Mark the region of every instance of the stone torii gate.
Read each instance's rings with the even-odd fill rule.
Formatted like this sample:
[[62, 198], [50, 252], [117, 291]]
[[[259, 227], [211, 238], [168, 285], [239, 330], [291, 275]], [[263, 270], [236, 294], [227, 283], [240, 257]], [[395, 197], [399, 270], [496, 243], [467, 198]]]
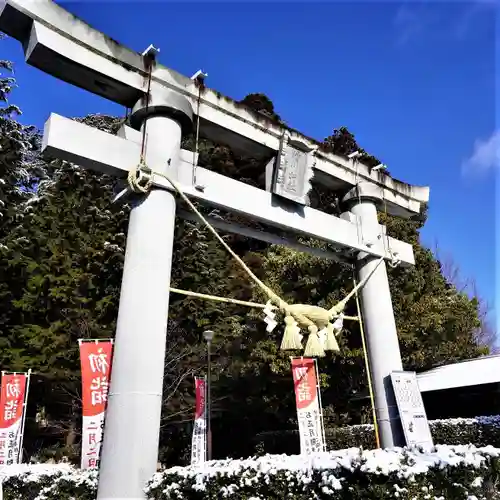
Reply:
[[[360, 280], [372, 272], [380, 257], [408, 266], [415, 264], [411, 245], [386, 236], [384, 227], [378, 224], [376, 208], [383, 204], [389, 214], [406, 218], [418, 213], [429, 197], [428, 188], [410, 186], [358, 162], [319, 151], [316, 142], [294, 130], [288, 130], [213, 90], [202, 88], [195, 81], [180, 74], [122, 46], [49, 0], [2, 0], [0, 4], [0, 29], [22, 43], [28, 63], [62, 80], [132, 109], [128, 123], [114, 136], [52, 113], [45, 125], [43, 147], [45, 153], [90, 169], [123, 178], [138, 165], [141, 154], [141, 132], [147, 124], [146, 163], [153, 171], [166, 174], [177, 182], [188, 196], [206, 205], [221, 208], [281, 229], [327, 242], [342, 250], [343, 258], [355, 262]], [[163, 177], [152, 177], [153, 187], [131, 210], [116, 335], [116, 343], [101, 462], [98, 496], [99, 500], [121, 498], [144, 499], [143, 486], [156, 470], [172, 252], [176, 207], [171, 185]], [[362, 307], [382, 447], [404, 444], [390, 380], [390, 372], [403, 370], [385, 263], [381, 263], [361, 291]], [[270, 160], [266, 172], [266, 190], [258, 189], [197, 166], [197, 155], [181, 149], [181, 138], [192, 129], [194, 115], [197, 119], [200, 134], [216, 142], [228, 144], [235, 151]], [[306, 206], [311, 176], [315, 182], [346, 193], [344, 201], [349, 210], [338, 218]], [[213, 224], [223, 229], [271, 241], [276, 237], [212, 219]], [[301, 247], [317, 255], [318, 249]]]

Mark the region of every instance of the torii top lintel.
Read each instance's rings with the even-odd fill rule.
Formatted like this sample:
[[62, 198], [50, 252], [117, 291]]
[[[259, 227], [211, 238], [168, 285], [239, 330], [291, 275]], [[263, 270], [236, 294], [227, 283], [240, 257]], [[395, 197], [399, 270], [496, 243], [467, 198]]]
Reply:
[[[123, 46], [87, 24], [50, 0], [0, 0], [0, 30], [22, 42], [28, 63], [62, 80], [128, 107], [133, 107], [146, 91], [146, 72], [144, 58], [139, 54]], [[218, 142], [228, 144], [235, 150], [250, 154], [255, 157], [270, 157], [279, 150], [285, 128], [261, 115], [211, 89], [205, 88], [201, 95], [199, 111], [201, 135]], [[420, 213], [422, 203], [427, 203], [429, 198], [429, 188], [412, 186], [392, 178], [380, 171], [371, 171], [366, 165], [328, 153], [318, 151], [314, 171], [317, 180], [328, 187], [349, 189], [361, 181], [368, 182], [379, 188], [385, 201], [388, 212], [398, 216], [407, 217]], [[158, 64], [153, 68], [151, 92], [159, 88], [167, 88], [185, 96], [196, 111], [199, 91], [194, 81], [164, 66]], [[318, 143], [292, 129], [287, 129], [291, 139], [312, 150]]]

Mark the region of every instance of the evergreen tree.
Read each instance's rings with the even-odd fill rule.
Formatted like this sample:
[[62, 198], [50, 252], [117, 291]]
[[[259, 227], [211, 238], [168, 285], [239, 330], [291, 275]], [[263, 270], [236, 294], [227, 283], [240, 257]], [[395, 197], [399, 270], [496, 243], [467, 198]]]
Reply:
[[19, 107], [9, 101], [10, 95], [15, 86], [15, 80], [12, 75], [13, 65], [9, 60], [0, 60], [0, 241], [3, 241], [12, 225], [21, 222], [24, 212], [27, 208], [27, 202], [33, 197], [33, 187], [42, 179], [46, 177], [43, 162], [38, 160], [38, 155], [40, 140], [39, 135], [34, 127], [22, 125], [17, 119], [22, 113]]
[[26, 215], [32, 211], [32, 203], [37, 199], [33, 188], [46, 177], [45, 163], [38, 158], [40, 138], [36, 128], [22, 125], [17, 119], [21, 114], [21, 110], [10, 102], [11, 93], [15, 86], [15, 80], [12, 75], [13, 66], [10, 61], [0, 59], [0, 334], [0, 352], [8, 351], [10, 346], [6, 338], [12, 326], [20, 323], [23, 319], [12, 305], [12, 300], [20, 294], [22, 285], [9, 271], [8, 262], [13, 255], [21, 256], [23, 247], [27, 241], [24, 231]]

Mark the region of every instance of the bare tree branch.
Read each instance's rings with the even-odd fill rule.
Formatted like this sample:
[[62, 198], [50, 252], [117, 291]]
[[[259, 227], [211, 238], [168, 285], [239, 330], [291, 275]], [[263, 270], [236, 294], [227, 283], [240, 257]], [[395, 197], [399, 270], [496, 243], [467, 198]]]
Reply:
[[[190, 414], [192, 416], [194, 413], [194, 408], [190, 405], [185, 408], [173, 413], [169, 413], [167, 416], [163, 416], [161, 420], [163, 424], [162, 428], [166, 427], [167, 425], [171, 425], [176, 422], [170, 420], [173, 418], [182, 415]], [[223, 397], [213, 398], [212, 402], [214, 406], [223, 401], [229, 399], [229, 396], [221, 396]], [[192, 421], [192, 418], [186, 420], [188, 421]]]
[[434, 253], [441, 265], [441, 271], [447, 282], [454, 286], [459, 292], [477, 300], [478, 304], [478, 317], [481, 326], [475, 331], [475, 338], [478, 344], [489, 346], [491, 354], [498, 352], [497, 339], [498, 339], [496, 327], [491, 317], [493, 310], [492, 305], [482, 298], [479, 293], [476, 281], [472, 278], [464, 278], [458, 265], [450, 253], [445, 253], [440, 250], [437, 240], [434, 245]]

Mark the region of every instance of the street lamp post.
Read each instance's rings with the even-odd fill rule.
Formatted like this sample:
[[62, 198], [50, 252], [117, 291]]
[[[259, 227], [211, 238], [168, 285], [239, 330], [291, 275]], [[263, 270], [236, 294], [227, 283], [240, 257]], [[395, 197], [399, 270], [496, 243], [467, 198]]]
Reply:
[[214, 332], [210, 330], [203, 331], [203, 336], [207, 344], [207, 391], [206, 400], [207, 440], [207, 460], [212, 460], [212, 443], [211, 420], [211, 346], [214, 335]]

